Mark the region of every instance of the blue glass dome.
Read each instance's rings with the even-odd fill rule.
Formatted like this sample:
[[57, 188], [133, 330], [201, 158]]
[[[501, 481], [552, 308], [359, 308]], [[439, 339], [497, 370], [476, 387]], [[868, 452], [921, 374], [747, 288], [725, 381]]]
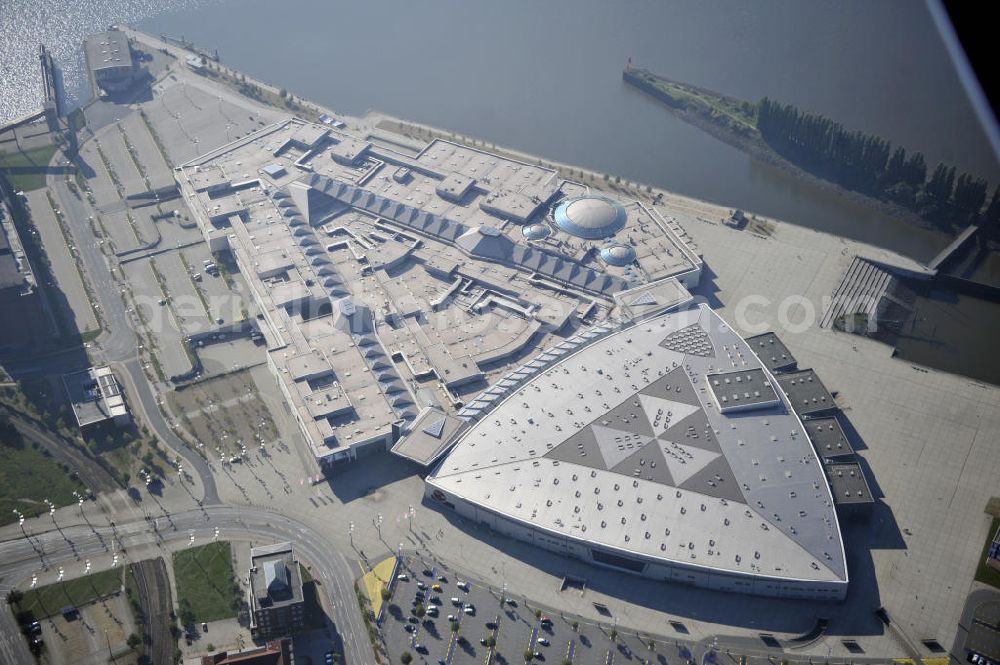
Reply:
[[600, 255], [603, 261], [608, 264], [614, 266], [622, 267], [630, 265], [636, 258], [636, 253], [633, 247], [623, 244], [616, 243], [603, 247], [600, 252]]
[[554, 221], [564, 231], [577, 237], [591, 240], [611, 237], [625, 226], [627, 215], [625, 208], [618, 202], [603, 196], [584, 196], [566, 200], [557, 207], [554, 213]]
[[535, 223], [522, 228], [522, 233], [525, 238], [529, 240], [539, 240], [548, 237], [552, 233], [551, 229], [547, 224], [539, 223]]

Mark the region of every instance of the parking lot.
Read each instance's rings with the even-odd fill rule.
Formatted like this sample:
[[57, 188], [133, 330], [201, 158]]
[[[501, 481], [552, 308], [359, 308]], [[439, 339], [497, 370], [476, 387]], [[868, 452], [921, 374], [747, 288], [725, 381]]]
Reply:
[[[404, 651], [410, 653], [415, 663], [457, 665], [477, 663], [521, 664], [530, 653], [532, 661], [561, 664], [572, 663], [611, 665], [615, 663], [681, 665], [691, 658], [690, 651], [674, 642], [654, 640], [617, 628], [611, 618], [605, 626], [586, 623], [536, 607], [522, 598], [501, 598], [502, 581], [492, 587], [482, 582], [465, 578], [437, 566], [426, 567], [419, 559], [409, 558], [404, 569], [405, 578], [399, 578], [382, 622], [382, 634], [391, 660], [398, 664]], [[426, 615], [418, 619], [419, 606], [425, 608]]]

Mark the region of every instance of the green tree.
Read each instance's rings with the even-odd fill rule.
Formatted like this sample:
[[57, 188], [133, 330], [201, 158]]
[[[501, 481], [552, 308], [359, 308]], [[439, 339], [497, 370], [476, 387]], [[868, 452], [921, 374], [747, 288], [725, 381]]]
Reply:
[[533, 657], [533, 651], [529, 648], [524, 650], [523, 654], [523, 658], [526, 663], [531, 661]]
[[460, 625], [458, 621], [452, 621], [450, 624], [450, 628], [451, 632], [456, 634], [458, 633], [460, 629]]
[[988, 206], [984, 214], [985, 220], [987, 224], [994, 225], [1000, 220], [1000, 184], [998, 184], [994, 190]]
[[897, 147], [887, 162], [883, 181], [885, 185], [891, 185], [901, 181], [903, 178], [906, 162], [906, 153], [905, 149], [901, 147]]
[[382, 587], [380, 591], [380, 595], [382, 600], [387, 601], [392, 598], [392, 591], [387, 587]]
[[954, 167], [949, 167], [941, 161], [936, 167], [930, 179], [926, 184], [924, 189], [928, 195], [938, 203], [946, 203], [951, 199], [952, 193], [954, 187], [955, 173]]
[[423, 604], [418, 604], [414, 609], [415, 614], [418, 618], [422, 618], [426, 615], [426, 610]]
[[903, 181], [915, 188], [919, 187], [925, 183], [927, 167], [922, 153], [917, 152], [907, 160], [903, 173]]
[[[127, 637], [126, 643], [130, 649], [135, 650], [141, 645], [142, 639], [137, 634], [133, 632]], [[209, 652], [213, 649], [209, 648]]]
[[179, 616], [182, 626], [188, 626], [194, 624], [195, 618], [193, 611], [188, 600], [186, 598], [181, 601], [179, 609]]
[[616, 628], [612, 628], [612, 629], [609, 634], [609, 636], [612, 641], [612, 642], [616, 642], [618, 637], [618, 632]]
[[400, 660], [403, 665], [407, 665], [412, 662], [413, 658], [412, 654], [408, 651], [404, 651], [400, 656]]
[[953, 196], [955, 207], [962, 211], [971, 215], [978, 215], [986, 199], [987, 181], [981, 178], [976, 178], [964, 172], [957, 179]]

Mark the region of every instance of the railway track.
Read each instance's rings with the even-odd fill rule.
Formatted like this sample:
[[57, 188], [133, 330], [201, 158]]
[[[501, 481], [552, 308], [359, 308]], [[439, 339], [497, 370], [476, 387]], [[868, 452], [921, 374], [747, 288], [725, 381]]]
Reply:
[[139, 601], [145, 621], [143, 628], [148, 654], [152, 665], [169, 665], [173, 662], [174, 640], [171, 629], [175, 621], [171, 618], [172, 606], [169, 582], [165, 563], [162, 558], [144, 560], [131, 565], [131, 569], [139, 592]]

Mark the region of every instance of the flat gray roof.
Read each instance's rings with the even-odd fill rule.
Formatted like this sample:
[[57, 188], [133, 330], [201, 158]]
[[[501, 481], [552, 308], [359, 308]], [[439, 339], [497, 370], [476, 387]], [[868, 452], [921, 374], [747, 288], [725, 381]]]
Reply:
[[[595, 244], [556, 231], [549, 239], [528, 240], [512, 220], [491, 208], [489, 201], [512, 192], [525, 198], [534, 216], [547, 214], [546, 200], [557, 194], [580, 196], [590, 191], [583, 184], [558, 180], [556, 171], [447, 141], [433, 140], [415, 157], [326, 126], [291, 118], [266, 127], [180, 166], [179, 187], [215, 251], [231, 248], [262, 314], [271, 366], [306, 440], [317, 457], [332, 462], [349, 456], [354, 448], [411, 435], [415, 441], [394, 448], [414, 460], [431, 460], [441, 452], [415, 422], [421, 406], [415, 396], [416, 388], [435, 378], [442, 411], [452, 417], [476, 385], [488, 386], [532, 351], [560, 343], [566, 325], [648, 313], [690, 297], [673, 278], [680, 273], [695, 282], [702, 262], [682, 238], [680, 229], [638, 202], [622, 203], [629, 217], [619, 240], [635, 245], [637, 265], [625, 268], [594, 261]], [[466, 196], [458, 204], [439, 194], [439, 187], [452, 185]], [[333, 375], [320, 386], [311, 384], [314, 365]], [[351, 301], [364, 316], [343, 313], [341, 303]], [[412, 176], [401, 182], [392, 176], [401, 167]], [[333, 313], [305, 317], [303, 311], [319, 312], [321, 305]], [[613, 296], [635, 292], [623, 306]]]
[[805, 369], [799, 371], [781, 374], [776, 376], [778, 383], [788, 398], [793, 408], [800, 417], [830, 413], [838, 409], [833, 397], [821, 381], [815, 371], [811, 369]]
[[826, 465], [826, 471], [835, 503], [840, 505], [873, 503], [873, 498], [862, 468], [859, 462], [847, 462], [830, 464]]
[[773, 372], [778, 372], [793, 369], [797, 362], [795, 358], [780, 339], [774, 332], [768, 332], [745, 339], [767, 369]]
[[764, 405], [770, 405], [779, 401], [776, 392], [772, 386], [768, 375], [760, 368], [753, 369], [713, 373], [706, 375], [706, 379], [717, 401], [717, 405], [720, 410], [745, 410]]
[[448, 446], [454, 443], [453, 438], [466, 424], [464, 420], [447, 414], [436, 408], [428, 408], [421, 413], [414, 423], [408, 436], [404, 437], [393, 446], [392, 452], [426, 466], [434, 462]]
[[250, 582], [252, 593], [259, 607], [278, 607], [303, 601], [302, 579], [298, 563], [294, 559], [290, 543], [281, 543], [267, 548], [252, 548], [251, 553], [251, 565]]
[[121, 390], [113, 373], [109, 366], [100, 366], [65, 375], [63, 381], [75, 416], [79, 426], [83, 427], [127, 414], [127, 410]]
[[107, 68], [131, 67], [132, 61], [128, 37], [122, 32], [118, 30], [110, 30], [89, 36], [84, 41], [87, 60], [91, 69], [95, 71]]
[[830, 458], [853, 455], [854, 451], [837, 417], [833, 416], [821, 418], [812, 418], [802, 421], [807, 433], [816, 451], [821, 457]]

